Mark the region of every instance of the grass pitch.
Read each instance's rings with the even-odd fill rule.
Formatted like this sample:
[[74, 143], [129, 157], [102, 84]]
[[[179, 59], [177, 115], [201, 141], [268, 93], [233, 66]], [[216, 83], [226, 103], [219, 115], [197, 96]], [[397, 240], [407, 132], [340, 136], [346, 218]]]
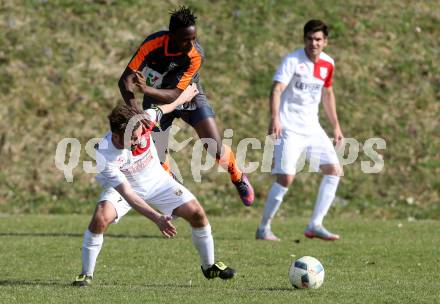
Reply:
[[[65, 215], [49, 216], [2, 216], [0, 220], [0, 303], [207, 303], [436, 303], [440, 294], [439, 256], [438, 251], [440, 223], [435, 221], [374, 221], [328, 220], [328, 226], [341, 234], [342, 240], [334, 243], [305, 239], [301, 234], [307, 219], [303, 218], [278, 219], [273, 228], [282, 239], [279, 243], [257, 241], [253, 238], [258, 220], [233, 217], [211, 219], [216, 248], [216, 258], [237, 269], [238, 275], [233, 281], [206, 280], [200, 271], [198, 257], [191, 243], [190, 229], [183, 220], [177, 220], [178, 236], [172, 240], [163, 239], [154, 225], [139, 216], [127, 216], [117, 225], [113, 225], [107, 233], [95, 273], [94, 285], [89, 288], [73, 288], [70, 284], [81, 268], [80, 253], [83, 232], [90, 216], [69, 216]], [[325, 267], [326, 277], [323, 286], [317, 290], [295, 290], [290, 286], [287, 274], [292, 258], [309, 255], [319, 258]]]

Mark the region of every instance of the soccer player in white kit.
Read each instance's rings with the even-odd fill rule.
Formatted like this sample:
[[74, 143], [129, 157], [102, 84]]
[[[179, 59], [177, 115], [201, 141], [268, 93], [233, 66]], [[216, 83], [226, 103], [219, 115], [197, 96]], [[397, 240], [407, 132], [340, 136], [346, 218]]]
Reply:
[[326, 114], [332, 125], [335, 145], [339, 144], [343, 138], [342, 132], [337, 118], [335, 98], [332, 86], [332, 81], [334, 69], [334, 60], [328, 55], [322, 51], [327, 44], [328, 28], [326, 24], [319, 20], [309, 20], [304, 27], [304, 48], [298, 49], [286, 56], [274, 75], [270, 101], [271, 119], [268, 132], [279, 139], [279, 144], [275, 146], [273, 174], [277, 177], [269, 192], [262, 219], [256, 233], [256, 239], [277, 241], [278, 239], [271, 230], [271, 222], [296, 174], [296, 167], [301, 155], [305, 153], [311, 164], [319, 168], [323, 175], [312, 217], [304, 233], [306, 237], [311, 238], [315, 237], [326, 240], [339, 240], [339, 235], [329, 232], [323, 225], [323, 220], [334, 198], [342, 171], [333, 144], [319, 123], [318, 110], [321, 99]]
[[175, 107], [191, 100], [199, 92], [194, 84], [187, 87], [173, 103], [162, 105], [153, 109], [149, 109], [144, 112], [135, 106], [122, 105], [115, 108], [108, 117], [111, 131], [107, 133], [99, 144], [96, 154], [97, 165], [101, 170], [96, 179], [104, 188], [91, 221], [84, 235], [82, 249], [82, 270], [73, 283], [74, 286], [87, 286], [91, 284], [97, 258], [103, 243], [103, 235], [110, 224], [118, 222], [129, 210], [134, 209], [155, 223], [165, 237], [173, 237], [176, 233], [176, 229], [171, 222], [173, 216], [181, 217], [188, 221], [192, 228], [192, 241], [199, 254], [203, 273], [207, 279], [218, 277], [225, 279], [230, 279], [235, 275], [235, 271], [221, 262], [214, 263], [214, 246], [211, 228], [203, 208], [189, 190], [174, 180], [163, 168], [160, 163], [157, 152], [150, 134], [155, 123], [159, 121], [162, 114], [172, 112]]

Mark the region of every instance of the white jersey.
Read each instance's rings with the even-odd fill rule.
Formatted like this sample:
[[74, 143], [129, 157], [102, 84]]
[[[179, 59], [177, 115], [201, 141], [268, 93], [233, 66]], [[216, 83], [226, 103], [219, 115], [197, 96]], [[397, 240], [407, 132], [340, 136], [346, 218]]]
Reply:
[[[112, 142], [112, 133], [108, 132], [99, 144], [96, 154], [97, 166], [101, 169], [99, 174], [96, 176], [96, 180], [105, 188], [114, 188], [127, 180], [136, 192], [140, 192], [144, 191], [143, 187], [151, 187], [152, 183], [156, 183], [161, 178], [161, 174], [168, 174], [163, 170], [158, 157], [157, 152], [150, 134], [151, 131], [144, 126], [139, 144], [133, 151], [126, 149], [117, 149]], [[153, 110], [148, 110], [147, 113], [152, 121], [156, 121], [156, 112]]]
[[304, 49], [299, 49], [294, 52], [286, 56], [274, 75], [273, 80], [285, 84], [286, 88], [281, 96], [280, 111], [280, 121], [283, 129], [290, 130], [302, 134], [308, 134], [317, 132], [321, 128], [319, 123], [318, 114], [319, 104], [321, 100], [323, 87], [328, 88], [332, 86], [332, 79], [334, 68], [334, 60], [322, 51], [317, 62], [313, 63], [306, 54]]

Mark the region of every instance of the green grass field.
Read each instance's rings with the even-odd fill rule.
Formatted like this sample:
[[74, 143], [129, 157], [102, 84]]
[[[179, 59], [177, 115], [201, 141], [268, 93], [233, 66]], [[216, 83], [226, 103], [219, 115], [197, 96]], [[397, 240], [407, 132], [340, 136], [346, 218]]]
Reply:
[[[0, 220], [0, 303], [234, 303], [436, 303], [440, 294], [440, 285], [438, 245], [440, 241], [440, 222], [426, 220], [422, 221], [329, 220], [327, 225], [342, 234], [342, 240], [336, 243], [305, 239], [301, 234], [307, 218], [278, 219], [273, 228], [284, 241], [277, 243], [257, 241], [253, 238], [258, 219], [231, 217], [223, 218], [217, 217], [211, 218], [216, 248], [216, 257], [238, 269], [238, 276], [232, 281], [206, 280], [198, 269], [198, 257], [191, 243], [190, 230], [183, 220], [177, 220], [178, 236], [172, 240], [163, 239], [154, 225], [139, 216], [127, 216], [117, 225], [112, 226], [108, 231], [95, 273], [94, 285], [90, 288], [74, 288], [69, 285], [80, 269], [80, 250], [83, 232], [90, 216], [72, 216], [62, 215], [50, 216], [24, 215], [20, 216], [2, 216]], [[304, 255], [316, 256], [323, 264], [326, 272], [325, 284], [318, 290], [294, 290], [289, 284], [287, 273], [292, 259]]]
[[[440, 162], [438, 156], [440, 119], [440, 77], [439, 52], [440, 18], [439, 1], [377, 1], [349, 0], [345, 1], [227, 0], [209, 1], [187, 0], [146, 1], [0, 0], [0, 191], [0, 303], [381, 303], [440, 303], [440, 261], [438, 246], [440, 242]], [[69, 285], [79, 271], [82, 236], [101, 188], [83, 169], [83, 161], [90, 160], [83, 149], [89, 139], [104, 135], [107, 129], [106, 114], [122, 100], [116, 83], [133, 53], [146, 36], [168, 26], [169, 12], [180, 4], [192, 6], [198, 17], [198, 36], [207, 56], [200, 74], [206, 93], [215, 111], [221, 135], [225, 129], [234, 129], [232, 148], [235, 152], [240, 140], [252, 137], [264, 143], [268, 121], [268, 98], [272, 76], [282, 57], [302, 45], [302, 26], [311, 18], [322, 18], [331, 28], [327, 52], [337, 61], [334, 83], [339, 117], [345, 136], [364, 144], [368, 138], [379, 137], [387, 141], [387, 149], [382, 151], [386, 167], [378, 174], [365, 174], [361, 169], [361, 161], [369, 160], [362, 148], [355, 163], [345, 167], [334, 205], [330, 211], [328, 227], [341, 234], [343, 239], [335, 244], [306, 239], [301, 234], [313, 206], [320, 180], [316, 174], [299, 174], [287, 195], [273, 228], [283, 240], [280, 244], [254, 241], [254, 233], [273, 178], [261, 169], [249, 174], [256, 196], [255, 206], [247, 209], [236, 203], [237, 195], [226, 174], [211, 170], [202, 174], [202, 183], [195, 182], [189, 170], [194, 141], [172, 154], [182, 172], [185, 184], [202, 203], [211, 219], [219, 259], [238, 269], [238, 277], [231, 282], [205, 280], [198, 268], [198, 258], [190, 240], [190, 229], [181, 221], [177, 222], [179, 233], [175, 240], [163, 240], [155, 226], [139, 216], [130, 216], [110, 229], [97, 265], [94, 286], [88, 289], [75, 289]], [[297, 291], [290, 287], [287, 274], [293, 256], [312, 255], [321, 260], [327, 272], [323, 288], [311, 291]], [[73, 172], [74, 182], [68, 184], [53, 162], [57, 145], [65, 137], [76, 137], [82, 145], [80, 161]], [[179, 143], [197, 135], [180, 121]], [[261, 162], [263, 150], [249, 149], [246, 162]], [[329, 125], [321, 110], [323, 126], [329, 131]]]
[[[361, 148], [358, 160], [344, 168], [345, 174], [338, 191], [339, 202], [345, 202], [343, 213], [378, 219], [403, 218], [440, 219], [440, 163], [438, 156], [440, 119], [440, 65], [436, 64], [439, 56], [440, 16], [439, 1], [375, 1], [353, 0], [342, 1], [230, 0], [206, 1], [190, 0], [146, 2], [142, 0], [119, 1], [111, 0], [91, 1], [53, 0], [2, 0], [0, 7], [0, 162], [0, 212], [10, 214], [33, 213], [57, 214], [88, 213], [100, 190], [97, 184], [90, 184], [93, 176], [84, 172], [82, 162], [90, 159], [83, 148], [89, 139], [101, 136], [108, 130], [106, 115], [122, 99], [116, 83], [137, 47], [147, 35], [168, 27], [170, 11], [182, 3], [193, 7], [198, 17], [198, 38], [206, 53], [206, 60], [201, 71], [201, 78], [207, 95], [216, 113], [221, 135], [226, 128], [234, 129], [232, 148], [236, 152], [238, 143], [244, 138], [255, 138], [264, 143], [269, 118], [268, 99], [273, 73], [284, 55], [302, 46], [302, 29], [305, 22], [312, 18], [324, 19], [331, 29], [327, 51], [336, 60], [334, 85], [340, 122], [345, 136], [364, 144], [368, 138], [379, 137], [387, 141], [387, 150], [380, 150], [386, 164], [380, 174], [364, 174], [360, 162], [370, 160]], [[172, 155], [176, 160], [187, 185], [202, 201], [209, 214], [224, 215], [247, 214], [230, 202], [236, 199], [236, 194], [224, 174], [206, 172], [201, 183], [194, 182], [189, 168], [194, 141]], [[80, 162], [73, 172], [74, 182], [67, 185], [62, 172], [55, 167], [54, 160], [57, 144], [65, 137], [76, 137], [82, 145]], [[286, 204], [285, 209], [297, 213], [311, 209], [320, 179], [299, 176], [286, 198], [301, 204]], [[272, 180], [270, 174], [258, 170], [249, 176], [256, 190], [256, 199], [264, 202]], [[192, 129], [180, 123], [179, 142], [196, 136]], [[263, 150], [249, 149], [246, 161], [261, 163]], [[329, 125], [321, 110], [323, 125], [330, 134]]]

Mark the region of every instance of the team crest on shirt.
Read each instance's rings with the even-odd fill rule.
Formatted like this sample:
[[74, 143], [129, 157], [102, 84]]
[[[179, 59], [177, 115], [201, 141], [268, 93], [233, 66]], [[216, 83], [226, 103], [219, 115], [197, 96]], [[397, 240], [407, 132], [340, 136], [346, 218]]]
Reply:
[[320, 74], [321, 78], [325, 79], [327, 77], [328, 73], [328, 68], [326, 67], [320, 67]]
[[183, 193], [183, 191], [179, 188], [175, 188], [174, 190], [174, 194], [177, 196], [181, 196]]

